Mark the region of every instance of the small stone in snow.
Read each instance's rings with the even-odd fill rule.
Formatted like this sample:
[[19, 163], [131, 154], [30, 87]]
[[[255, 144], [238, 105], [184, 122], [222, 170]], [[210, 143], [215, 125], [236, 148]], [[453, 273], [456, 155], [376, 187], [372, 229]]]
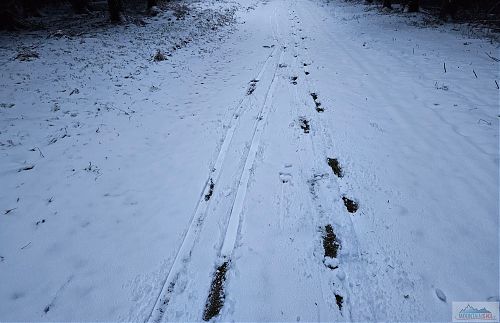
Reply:
[[442, 290], [438, 288], [435, 291], [436, 295], [441, 301], [446, 302], [446, 296]]

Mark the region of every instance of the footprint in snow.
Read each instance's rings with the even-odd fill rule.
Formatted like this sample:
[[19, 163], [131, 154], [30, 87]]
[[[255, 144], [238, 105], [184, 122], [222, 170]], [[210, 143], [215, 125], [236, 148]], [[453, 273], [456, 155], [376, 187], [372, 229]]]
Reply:
[[446, 303], [447, 299], [445, 294], [441, 289], [437, 288], [436, 287], [435, 291], [437, 298]]

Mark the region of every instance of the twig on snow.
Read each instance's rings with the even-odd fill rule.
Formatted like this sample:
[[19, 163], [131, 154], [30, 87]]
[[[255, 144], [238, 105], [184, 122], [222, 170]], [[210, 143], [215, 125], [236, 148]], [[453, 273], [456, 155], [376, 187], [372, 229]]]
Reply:
[[21, 246], [21, 250], [22, 250], [28, 247], [31, 243], [31, 240], [29, 243], [22, 247]]
[[481, 118], [478, 120], [478, 124], [482, 123], [481, 122], [490, 126], [491, 126], [492, 123], [488, 121]]
[[16, 208], [8, 209], [4, 211], [4, 215], [6, 215], [17, 209], [17, 206]]
[[490, 58], [496, 62], [500, 62], [500, 59], [497, 58], [490, 55], [486, 52], [484, 53]]
[[40, 154], [40, 157], [44, 158], [45, 157], [43, 153], [42, 152], [39, 147], [36, 147]]

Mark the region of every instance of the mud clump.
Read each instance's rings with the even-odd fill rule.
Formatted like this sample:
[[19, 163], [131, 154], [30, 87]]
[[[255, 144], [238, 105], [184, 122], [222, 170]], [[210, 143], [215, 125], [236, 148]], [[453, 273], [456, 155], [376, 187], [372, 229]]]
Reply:
[[208, 192], [204, 197], [205, 201], [209, 201], [212, 195], [213, 195], [213, 191], [215, 186], [212, 179], [210, 179], [209, 191]]
[[224, 304], [225, 297], [224, 288], [224, 283], [226, 279], [226, 275], [228, 268], [229, 263], [227, 261], [220, 265], [217, 269], [215, 273], [205, 307], [203, 315], [203, 320], [208, 321], [219, 314]]
[[257, 82], [259, 81], [254, 79], [249, 82], [249, 88], [247, 89], [247, 93], [245, 94], [250, 95], [256, 90]]
[[349, 213], [356, 213], [359, 207], [358, 203], [350, 199], [345, 196], [343, 196], [342, 199], [346, 208], [347, 209]]
[[324, 257], [335, 258], [337, 258], [338, 251], [340, 248], [340, 244], [333, 230], [333, 228], [331, 224], [327, 224], [325, 227], [325, 234], [323, 237]]
[[335, 294], [336, 303], [340, 311], [342, 310], [343, 302], [343, 297], [341, 295]]
[[306, 134], [310, 132], [310, 127], [309, 122], [308, 120], [304, 118], [300, 118], [299, 120], [300, 124], [300, 127]]
[[310, 93], [311, 97], [312, 97], [316, 107], [316, 111], [319, 112], [324, 112], [324, 108], [321, 106], [321, 102], [319, 101], [318, 96], [317, 94], [313, 92], [314, 93]]
[[331, 168], [334, 173], [337, 177], [342, 178], [343, 176], [343, 172], [341, 167], [340, 164], [337, 159], [333, 158], [327, 158], [327, 162], [328, 164]]

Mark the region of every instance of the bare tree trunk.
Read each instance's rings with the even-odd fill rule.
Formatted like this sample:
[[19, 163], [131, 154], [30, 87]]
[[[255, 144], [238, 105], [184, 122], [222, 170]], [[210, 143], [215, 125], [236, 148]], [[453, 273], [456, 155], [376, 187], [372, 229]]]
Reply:
[[88, 0], [70, 0], [71, 4], [75, 13], [80, 14], [87, 13], [89, 12], [87, 7], [88, 3]]
[[22, 4], [23, 12], [25, 16], [29, 16], [40, 17], [41, 15], [38, 11], [38, 6], [36, 1], [32, 0], [22, 0]]
[[157, 0], [148, 0], [147, 3], [147, 8], [150, 9], [154, 6], [158, 5], [157, 4]]
[[25, 29], [27, 27], [23, 23], [19, 21], [20, 13], [20, 9], [18, 5], [15, 0], [9, 0], [5, 1], [0, 1], [0, 30], [8, 30], [12, 31], [21, 29]]
[[457, 11], [457, 5], [456, 1], [452, 0], [442, 0], [440, 15], [440, 19], [447, 20], [448, 14], [453, 19], [454, 19]]
[[408, 3], [408, 12], [418, 12], [419, 10], [419, 0], [410, 0]]
[[114, 22], [119, 22], [121, 21], [121, 17], [120, 14], [122, 9], [121, 0], [108, 0], [108, 7], [111, 21]]

